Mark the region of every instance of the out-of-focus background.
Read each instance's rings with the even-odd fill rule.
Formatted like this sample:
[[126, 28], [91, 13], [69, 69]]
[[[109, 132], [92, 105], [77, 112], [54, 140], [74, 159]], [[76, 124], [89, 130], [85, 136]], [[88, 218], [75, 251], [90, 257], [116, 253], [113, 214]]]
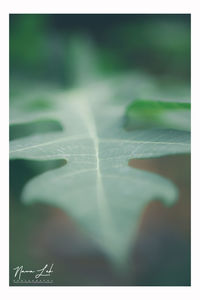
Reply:
[[[147, 78], [149, 91], [157, 89], [165, 99], [189, 100], [190, 96], [190, 15], [177, 14], [139, 15], [92, 15], [54, 15], [20, 14], [10, 16], [10, 100], [12, 104], [27, 91], [34, 91], [43, 87], [50, 89], [66, 89], [89, 81], [86, 70], [94, 64], [87, 63], [86, 57], [81, 58], [81, 47], [85, 47], [84, 41], [91, 43], [93, 51], [89, 57], [95, 60], [96, 68], [90, 72], [95, 74], [95, 78], [109, 78], [113, 76], [132, 72], [142, 80]], [[54, 263], [54, 285], [190, 285], [190, 155], [177, 155], [156, 159], [130, 161], [129, 165], [158, 173], [172, 180], [178, 187], [180, 191], [179, 201], [172, 207], [167, 208], [158, 201], [153, 201], [145, 210], [141, 220], [136, 245], [132, 251], [132, 271], [128, 278], [119, 277], [111, 268], [103, 255], [70, 219], [59, 209], [41, 204], [27, 206], [20, 202], [21, 191], [25, 183], [31, 178], [40, 172], [39, 164], [43, 164], [43, 171], [53, 167], [49, 162], [34, 162], [28, 163], [22, 160], [11, 161], [10, 166], [10, 278], [12, 284], [13, 272], [12, 267], [22, 264], [28, 268], [39, 267], [45, 263]], [[24, 128], [10, 128], [10, 139], [25, 135]], [[29, 127], [28, 134], [32, 133]]]

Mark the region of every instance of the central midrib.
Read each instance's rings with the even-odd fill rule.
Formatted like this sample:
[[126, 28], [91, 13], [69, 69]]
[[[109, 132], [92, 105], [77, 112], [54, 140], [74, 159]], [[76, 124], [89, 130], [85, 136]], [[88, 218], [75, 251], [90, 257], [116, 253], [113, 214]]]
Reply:
[[96, 160], [96, 166], [97, 176], [98, 180], [101, 180], [100, 164], [99, 153], [99, 142], [96, 125], [94, 117], [88, 101], [83, 102], [83, 106], [81, 102], [81, 112], [82, 112], [81, 116], [84, 121], [85, 124], [88, 131], [88, 133], [91, 139], [93, 140], [94, 144], [94, 148]]
[[99, 209], [100, 219], [102, 230], [102, 234], [106, 243], [109, 242], [109, 238], [112, 233], [113, 229], [112, 217], [111, 216], [106, 197], [102, 180], [100, 165], [99, 146], [99, 140], [97, 131], [96, 124], [93, 113], [89, 104], [86, 100], [81, 107], [82, 114], [81, 116], [85, 123], [89, 134], [94, 143], [94, 148], [96, 160], [96, 165], [97, 185], [97, 189], [96, 194], [98, 207]]

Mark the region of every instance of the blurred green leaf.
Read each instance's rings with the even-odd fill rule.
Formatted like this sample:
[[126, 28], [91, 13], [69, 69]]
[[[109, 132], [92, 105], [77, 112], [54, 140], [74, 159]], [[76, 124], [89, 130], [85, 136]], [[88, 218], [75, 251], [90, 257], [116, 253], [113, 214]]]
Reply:
[[159, 101], [141, 100], [137, 100], [128, 106], [126, 113], [126, 124], [127, 128], [131, 129], [142, 128], [162, 128], [182, 130], [190, 130], [190, 103], [184, 102], [173, 102]]

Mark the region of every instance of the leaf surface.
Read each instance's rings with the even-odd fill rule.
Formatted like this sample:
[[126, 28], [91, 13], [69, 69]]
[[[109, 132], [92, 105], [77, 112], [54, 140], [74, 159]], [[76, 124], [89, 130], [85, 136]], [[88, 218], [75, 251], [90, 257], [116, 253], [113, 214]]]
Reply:
[[129, 159], [158, 157], [171, 154], [186, 153], [190, 151], [190, 136], [188, 132], [177, 130], [140, 129], [128, 132], [124, 128], [124, 105], [114, 101], [110, 101], [110, 92], [97, 93], [94, 87], [89, 92], [76, 90], [58, 94], [48, 98], [48, 110], [33, 110], [31, 106], [27, 109], [27, 102], [23, 101], [11, 114], [11, 123], [15, 125], [21, 123], [25, 124], [40, 120], [53, 120], [59, 122], [63, 130], [59, 132], [37, 134], [27, 137], [14, 140], [10, 144], [10, 159], [45, 160], [53, 160], [64, 159], [67, 163], [62, 167], [44, 173], [32, 179], [24, 188], [23, 199], [26, 203], [41, 201], [61, 208], [76, 221], [85, 232], [90, 235], [113, 263], [123, 263], [127, 259], [132, 243], [135, 239], [138, 225], [138, 221], [145, 206], [152, 200], [161, 199], [167, 204], [172, 204], [177, 198], [177, 189], [170, 181], [156, 174], [129, 167], [128, 163]]

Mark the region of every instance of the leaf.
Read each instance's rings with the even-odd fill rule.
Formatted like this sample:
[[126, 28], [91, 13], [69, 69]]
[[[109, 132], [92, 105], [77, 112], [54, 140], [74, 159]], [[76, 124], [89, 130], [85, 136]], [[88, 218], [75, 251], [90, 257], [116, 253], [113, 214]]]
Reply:
[[168, 128], [182, 130], [186, 130], [190, 131], [190, 102], [172, 102], [160, 101], [140, 100], [136, 100], [128, 106], [126, 113], [127, 118], [126, 121], [126, 125], [129, 129], [142, 128]]
[[170, 154], [190, 152], [190, 137], [189, 132], [173, 130], [141, 130], [127, 131], [123, 128], [124, 116], [124, 105], [113, 100], [109, 91], [98, 93], [95, 86], [80, 89], [49, 96], [48, 109], [43, 111], [32, 110], [34, 99], [30, 103], [23, 101], [15, 107], [13, 114], [11, 113], [11, 123], [14, 124], [35, 122], [39, 120], [53, 120], [60, 123], [64, 131], [38, 134], [14, 140], [10, 144], [10, 159], [22, 159], [43, 161], [65, 159], [67, 164], [62, 167], [46, 172], [32, 179], [26, 185], [23, 192], [23, 202], [32, 203], [36, 201], [41, 201], [61, 208], [76, 221], [85, 232], [90, 235], [113, 263], [122, 264], [127, 260], [131, 246], [136, 237], [139, 218], [145, 206], [153, 199], [161, 199], [168, 205], [173, 204], [177, 197], [177, 189], [169, 180], [152, 173], [129, 167], [128, 163], [129, 159], [158, 157]]

